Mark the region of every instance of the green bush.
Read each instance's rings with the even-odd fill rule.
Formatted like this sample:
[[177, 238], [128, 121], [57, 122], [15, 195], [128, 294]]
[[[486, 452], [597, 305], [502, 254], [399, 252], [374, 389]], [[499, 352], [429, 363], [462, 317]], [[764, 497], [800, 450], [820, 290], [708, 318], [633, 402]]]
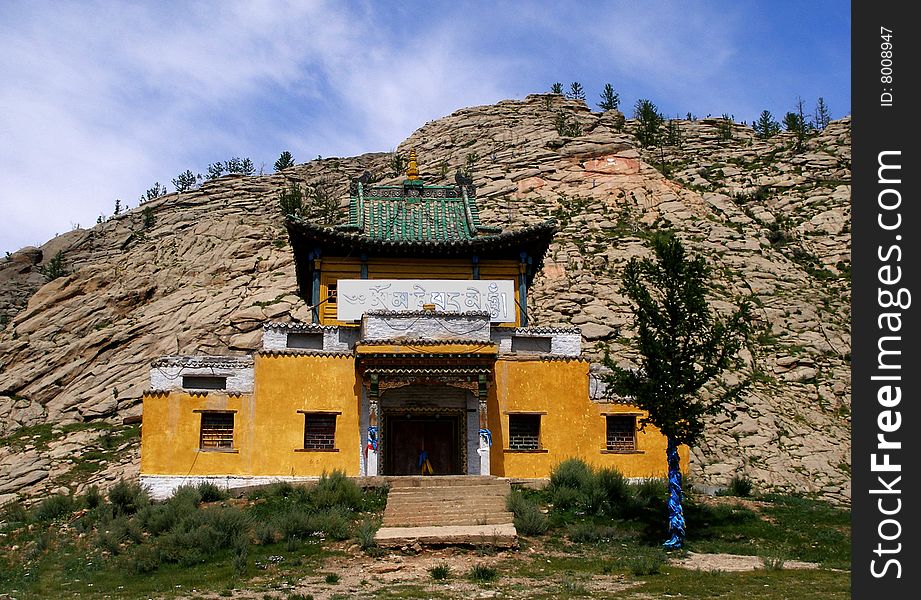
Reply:
[[234, 571], [237, 575], [241, 575], [245, 574], [248, 568], [249, 549], [250, 543], [249, 537], [245, 532], [241, 532], [233, 538], [232, 547], [232, 562]]
[[514, 514], [514, 522], [517, 532], [524, 535], [540, 535], [546, 532], [549, 526], [549, 521], [546, 515], [542, 513], [536, 503], [532, 500], [526, 497], [520, 490], [514, 489], [510, 494], [507, 500], [507, 509]]
[[132, 555], [129, 563], [133, 571], [137, 574], [147, 574], [157, 570], [161, 564], [160, 554], [157, 548], [152, 545], [142, 545], [135, 550]]
[[365, 551], [371, 550], [377, 547], [376, 539], [375, 538], [379, 525], [376, 521], [367, 519], [360, 522], [357, 527], [356, 534], [360, 548]]
[[751, 496], [753, 489], [753, 482], [748, 477], [736, 475], [731, 479], [727, 488], [728, 495], [738, 497], [747, 497]]
[[313, 490], [312, 496], [314, 505], [319, 508], [324, 509], [337, 508], [354, 511], [360, 509], [363, 498], [362, 491], [358, 485], [341, 471], [336, 470], [329, 474], [324, 473]]
[[630, 485], [624, 476], [614, 468], [602, 468], [595, 475], [596, 488], [600, 491], [604, 499], [603, 512], [611, 516], [618, 516], [628, 511], [633, 502], [633, 493]]
[[4, 506], [0, 515], [0, 522], [7, 525], [12, 525], [23, 524], [27, 522], [29, 518], [28, 510], [25, 508], [21, 502], [15, 501]]
[[83, 501], [86, 507], [90, 509], [94, 509], [101, 505], [104, 499], [97, 485], [91, 485], [86, 490], [83, 496]]
[[58, 251], [52, 258], [48, 260], [46, 264], [38, 267], [39, 272], [44, 275], [47, 281], [51, 281], [67, 274], [67, 270], [65, 264], [64, 254], [63, 251]]
[[75, 503], [72, 497], [68, 495], [59, 494], [55, 494], [44, 499], [36, 508], [33, 514], [34, 521], [43, 522], [47, 522], [52, 521], [67, 514], [72, 513], [75, 508]]
[[592, 483], [593, 475], [591, 468], [585, 462], [580, 459], [571, 458], [560, 463], [551, 470], [548, 488], [552, 489], [557, 488], [565, 487], [580, 491], [580, 492], [587, 491]]
[[228, 498], [228, 492], [211, 482], [205, 481], [200, 483], [196, 486], [200, 496], [200, 502], [209, 502], [222, 501]]
[[650, 549], [645, 549], [628, 560], [628, 567], [631, 573], [636, 576], [644, 576], [659, 573], [662, 566], [667, 563], [667, 557], [664, 551], [658, 548], [652, 548]]
[[121, 515], [129, 515], [134, 514], [142, 507], [149, 503], [149, 496], [147, 490], [137, 482], [128, 482], [121, 478], [117, 483], [111, 487], [108, 494], [109, 502], [113, 509], [116, 516]]
[[567, 511], [574, 510], [581, 507], [585, 498], [581, 491], [577, 489], [569, 487], [557, 487], [549, 490], [549, 500], [555, 511]]
[[278, 533], [277, 529], [273, 524], [267, 523], [260, 523], [255, 530], [256, 540], [262, 545], [269, 545], [275, 543]]
[[334, 508], [312, 514], [310, 520], [312, 529], [329, 537], [335, 540], [345, 540], [351, 538], [351, 524], [345, 510]]
[[444, 580], [449, 578], [451, 574], [451, 570], [450, 566], [446, 563], [440, 563], [440, 564], [431, 566], [428, 571], [433, 580]]
[[327, 573], [324, 579], [325, 583], [332, 585], [337, 584], [341, 578], [339, 574], [333, 573]]
[[549, 520], [547, 516], [539, 510], [536, 505], [532, 504], [515, 515], [514, 520], [514, 524], [518, 533], [525, 535], [541, 535], [546, 532], [549, 526]]
[[495, 581], [498, 577], [498, 573], [497, 569], [481, 564], [477, 564], [468, 572], [468, 578], [472, 581], [481, 583]]

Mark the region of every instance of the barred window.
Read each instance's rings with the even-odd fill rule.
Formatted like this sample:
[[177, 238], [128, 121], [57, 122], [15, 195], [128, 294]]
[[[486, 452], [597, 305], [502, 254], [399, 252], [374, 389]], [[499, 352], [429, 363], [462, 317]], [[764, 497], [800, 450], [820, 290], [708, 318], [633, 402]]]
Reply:
[[611, 415], [606, 416], [606, 450], [613, 452], [633, 452], [636, 448], [636, 416]]
[[336, 414], [320, 413], [305, 413], [304, 442], [304, 450], [331, 450], [335, 448]]
[[212, 390], [222, 390], [226, 388], [227, 377], [221, 376], [210, 376], [184, 375], [182, 378], [182, 387], [185, 389]]
[[203, 411], [201, 414], [200, 449], [233, 449], [234, 417], [234, 412], [221, 412]]
[[509, 415], [509, 450], [536, 450], [540, 449], [539, 439], [540, 429], [540, 422], [541, 416], [536, 414], [520, 414], [516, 415]]

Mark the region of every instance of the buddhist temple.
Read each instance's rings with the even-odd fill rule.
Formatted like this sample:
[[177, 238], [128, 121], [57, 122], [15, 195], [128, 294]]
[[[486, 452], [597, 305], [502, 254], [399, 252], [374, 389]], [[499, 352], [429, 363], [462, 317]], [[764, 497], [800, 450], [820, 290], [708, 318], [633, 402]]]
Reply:
[[[179, 485], [207, 480], [228, 487], [279, 481], [310, 480], [335, 469], [356, 477], [424, 475], [490, 475], [517, 479], [546, 478], [555, 464], [575, 456], [593, 465], [614, 467], [629, 477], [664, 477], [666, 440], [653, 426], [637, 427], [643, 413], [621, 399], [609, 398], [581, 352], [581, 331], [575, 327], [529, 326], [529, 291], [557, 228], [553, 221], [506, 230], [481, 224], [473, 183], [459, 173], [453, 185], [426, 185], [420, 178], [415, 153], [411, 151], [404, 181], [396, 185], [376, 185], [368, 174], [350, 182], [347, 223], [329, 227], [289, 214], [286, 224], [296, 265], [297, 292], [312, 310], [312, 323], [264, 323], [262, 348], [249, 357], [207, 356], [166, 356], [152, 363], [150, 390], [144, 394], [141, 479], [155, 497], [164, 497]], [[689, 456], [683, 447], [682, 459], [685, 470]]]

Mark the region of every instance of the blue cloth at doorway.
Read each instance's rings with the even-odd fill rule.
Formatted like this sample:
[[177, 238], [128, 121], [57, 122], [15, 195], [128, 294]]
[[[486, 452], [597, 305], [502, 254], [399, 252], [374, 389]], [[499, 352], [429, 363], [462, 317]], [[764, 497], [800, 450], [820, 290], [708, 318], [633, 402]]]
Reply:
[[419, 453], [418, 463], [418, 467], [420, 468], [423, 475], [430, 474], [428, 475], [435, 474], [431, 464], [429, 460], [427, 451], [423, 450]]
[[487, 444], [487, 445], [491, 447], [492, 443], [491, 433], [489, 429], [480, 429], [479, 434], [484, 440]]

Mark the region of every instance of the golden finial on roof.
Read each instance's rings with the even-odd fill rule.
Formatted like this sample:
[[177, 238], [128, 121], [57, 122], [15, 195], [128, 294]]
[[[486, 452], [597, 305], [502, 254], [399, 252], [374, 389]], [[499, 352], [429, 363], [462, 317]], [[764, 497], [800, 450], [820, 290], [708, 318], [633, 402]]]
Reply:
[[410, 150], [408, 160], [408, 165], [405, 172], [407, 179], [415, 181], [420, 179], [419, 174], [419, 170], [417, 164], [417, 157], [414, 148]]

